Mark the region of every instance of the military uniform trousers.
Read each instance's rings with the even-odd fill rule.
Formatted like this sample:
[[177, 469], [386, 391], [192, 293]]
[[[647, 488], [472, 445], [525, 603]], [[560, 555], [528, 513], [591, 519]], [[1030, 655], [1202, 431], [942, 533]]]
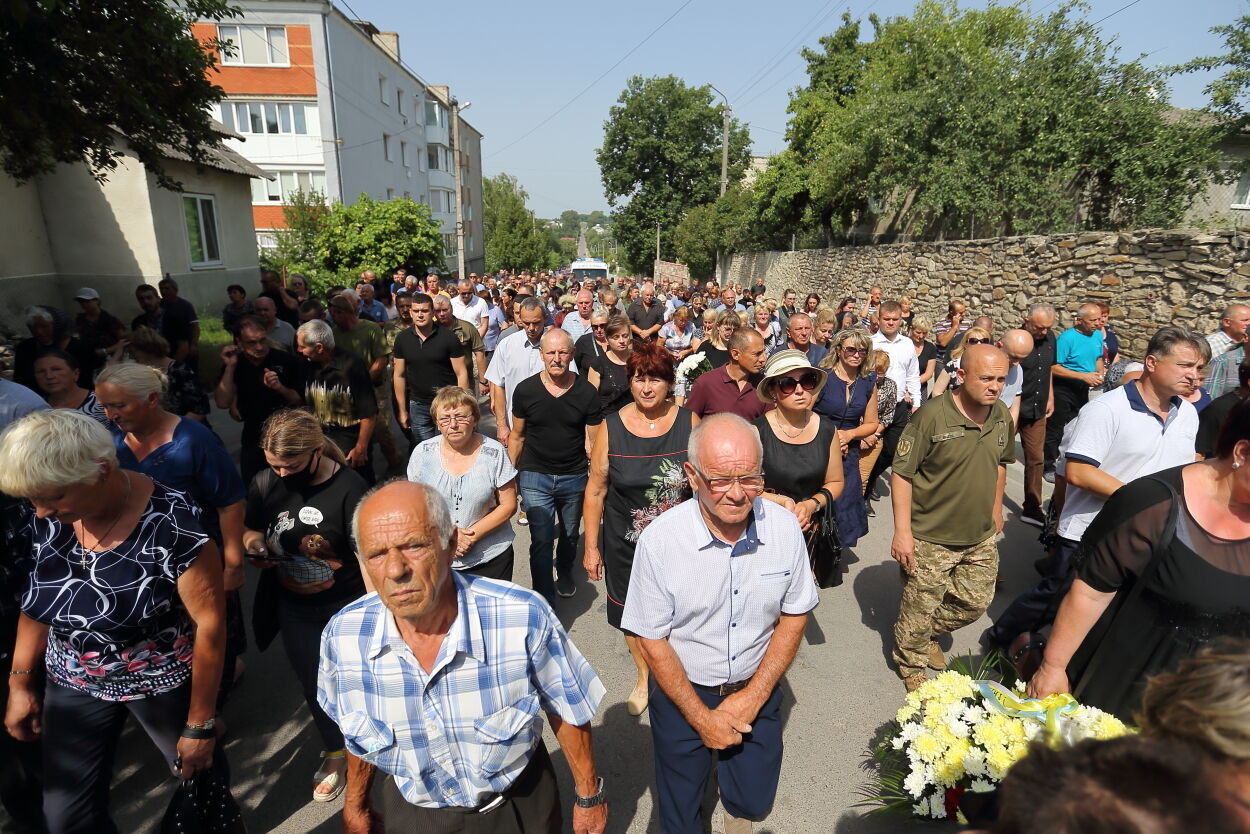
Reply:
[[986, 610], [993, 598], [999, 558], [995, 532], [977, 544], [964, 547], [949, 547], [917, 539], [915, 543], [915, 573], [903, 575], [904, 587], [894, 634], [896, 644], [893, 657], [903, 678], [919, 673], [927, 667], [929, 642], [936, 636], [954, 631], [977, 620]]

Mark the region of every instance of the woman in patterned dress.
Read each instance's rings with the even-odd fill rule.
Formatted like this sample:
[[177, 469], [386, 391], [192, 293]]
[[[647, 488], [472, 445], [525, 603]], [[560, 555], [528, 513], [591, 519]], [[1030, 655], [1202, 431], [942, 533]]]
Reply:
[[[676, 376], [671, 356], [658, 343], [642, 343], [631, 354], [626, 365], [633, 402], [605, 418], [605, 429], [598, 433], [591, 453], [590, 476], [582, 510], [585, 524], [584, 565], [591, 580], [605, 580], [608, 623], [620, 630], [636, 542], [640, 534], [655, 517], [691, 496], [683, 469], [690, 432], [700, 418], [669, 400]], [[626, 706], [631, 715], [639, 715], [646, 709], [648, 672], [635, 635], [625, 632], [625, 639], [637, 668], [637, 680]]]

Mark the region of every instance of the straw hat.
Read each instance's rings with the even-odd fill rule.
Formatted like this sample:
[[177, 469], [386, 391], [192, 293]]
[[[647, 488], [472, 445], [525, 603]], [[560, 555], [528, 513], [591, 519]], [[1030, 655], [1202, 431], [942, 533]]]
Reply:
[[766, 403], [775, 403], [774, 384], [776, 379], [798, 369], [815, 371], [819, 378], [817, 386], [812, 392], [813, 399], [818, 398], [827, 380], [826, 372], [812, 365], [804, 352], [794, 349], [786, 349], [773, 354], [768, 360], [764, 370], [764, 377], [756, 387], [757, 398]]

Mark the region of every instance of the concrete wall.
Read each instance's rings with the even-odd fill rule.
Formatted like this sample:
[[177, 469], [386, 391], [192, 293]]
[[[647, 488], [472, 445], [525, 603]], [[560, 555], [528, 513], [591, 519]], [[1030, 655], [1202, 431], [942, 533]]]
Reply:
[[1086, 301], [1104, 301], [1112, 307], [1112, 320], [1129, 354], [1141, 354], [1150, 335], [1159, 327], [1176, 323], [1208, 333], [1215, 329], [1219, 313], [1228, 302], [1250, 300], [1250, 228], [1207, 233], [1193, 230], [1153, 230], [852, 247], [818, 250], [741, 253], [732, 257], [727, 279], [747, 286], [763, 279], [769, 295], [778, 299], [786, 288], [816, 293], [831, 307], [850, 295], [862, 301], [872, 286], [882, 286], [885, 298], [911, 297], [916, 312], [944, 318], [950, 298], [962, 298], [968, 305], [970, 315], [992, 314], [997, 330], [1016, 326], [1032, 303], [1048, 302], [1060, 310], [1060, 326], [1069, 326], [1074, 309]]

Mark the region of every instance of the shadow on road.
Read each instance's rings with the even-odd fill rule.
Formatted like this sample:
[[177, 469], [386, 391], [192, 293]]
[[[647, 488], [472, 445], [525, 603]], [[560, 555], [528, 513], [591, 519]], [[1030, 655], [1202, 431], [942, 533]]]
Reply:
[[882, 645], [882, 655], [888, 663], [892, 663], [893, 629], [898, 613], [901, 590], [898, 564], [892, 560], [880, 564], [868, 566], [860, 570], [853, 582], [854, 595], [860, 606], [862, 623], [880, 636]]
[[[595, 726], [593, 737], [596, 767], [608, 788], [610, 798], [609, 819], [606, 834], [621, 834], [628, 831], [636, 815], [640, 797], [650, 789], [653, 766], [650, 730], [639, 718], [628, 714], [625, 703], [612, 705], [604, 714], [602, 726]], [[561, 750], [553, 747], [551, 754], [559, 784], [566, 832], [571, 831], [571, 810], [574, 792], [567, 762]], [[645, 831], [657, 831], [660, 825], [653, 805]]]

